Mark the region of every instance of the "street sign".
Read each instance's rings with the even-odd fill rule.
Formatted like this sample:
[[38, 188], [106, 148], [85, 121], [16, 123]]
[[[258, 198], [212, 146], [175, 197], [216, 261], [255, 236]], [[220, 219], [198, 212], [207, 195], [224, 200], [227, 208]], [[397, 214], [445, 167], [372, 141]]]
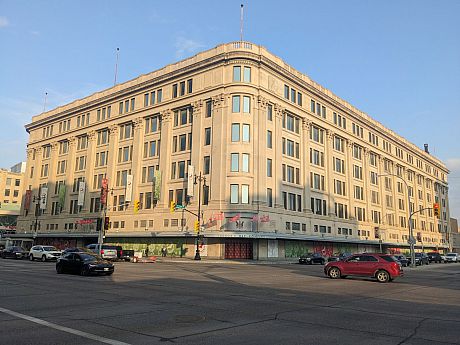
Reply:
[[186, 207], [182, 205], [176, 205], [175, 208], [178, 209], [183, 209]]
[[416, 241], [414, 237], [413, 237], [409, 239], [408, 239], [407, 243], [410, 245], [415, 245], [416, 243]]

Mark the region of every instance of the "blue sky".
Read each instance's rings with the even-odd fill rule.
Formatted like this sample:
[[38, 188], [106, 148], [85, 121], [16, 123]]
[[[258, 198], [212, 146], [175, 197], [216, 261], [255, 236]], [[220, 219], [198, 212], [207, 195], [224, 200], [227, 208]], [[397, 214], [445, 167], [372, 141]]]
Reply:
[[392, 0], [378, 1], [356, 0], [302, 1], [173, 1], [48, 1], [0, 0], [0, 138], [0, 167], [9, 167], [25, 158], [26, 133], [23, 127], [33, 116], [43, 110], [44, 93], [48, 91], [47, 110], [113, 85], [116, 47], [120, 47], [119, 82], [125, 81], [222, 43], [239, 40], [240, 3], [245, 3], [244, 39], [262, 45], [300, 71], [420, 147], [429, 142], [431, 152], [446, 163], [451, 170], [450, 183], [451, 216], [460, 217], [460, 146], [458, 142], [460, 98], [460, 20], [460, 0]]

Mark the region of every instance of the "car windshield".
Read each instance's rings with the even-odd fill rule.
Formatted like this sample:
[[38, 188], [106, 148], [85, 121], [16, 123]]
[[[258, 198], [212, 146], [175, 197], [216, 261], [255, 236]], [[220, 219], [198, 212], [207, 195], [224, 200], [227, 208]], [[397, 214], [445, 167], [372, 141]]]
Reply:
[[58, 249], [53, 246], [45, 246], [42, 248], [46, 251], [58, 251], [56, 250]]
[[417, 257], [421, 257], [422, 255], [422, 253], [415, 253], [416, 258]]
[[20, 247], [14, 246], [16, 247], [12, 247], [12, 250], [19, 251], [24, 251], [24, 249]]
[[445, 255], [448, 256], [452, 256], [453, 257], [458, 255], [455, 253], [449, 253]]
[[99, 257], [94, 255], [83, 253], [84, 254], [80, 254], [81, 259], [84, 261], [96, 261], [100, 258]]

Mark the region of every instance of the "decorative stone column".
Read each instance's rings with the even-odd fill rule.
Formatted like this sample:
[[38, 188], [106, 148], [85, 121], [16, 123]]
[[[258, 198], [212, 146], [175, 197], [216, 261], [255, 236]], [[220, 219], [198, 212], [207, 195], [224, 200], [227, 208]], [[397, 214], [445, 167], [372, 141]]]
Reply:
[[160, 197], [157, 203], [157, 207], [165, 209], [169, 209], [168, 200], [168, 188], [170, 180], [170, 174], [168, 173], [171, 165], [172, 139], [172, 124], [171, 124], [173, 112], [169, 109], [160, 112], [161, 129], [160, 136], [161, 143], [159, 161], [161, 176], [162, 176]]

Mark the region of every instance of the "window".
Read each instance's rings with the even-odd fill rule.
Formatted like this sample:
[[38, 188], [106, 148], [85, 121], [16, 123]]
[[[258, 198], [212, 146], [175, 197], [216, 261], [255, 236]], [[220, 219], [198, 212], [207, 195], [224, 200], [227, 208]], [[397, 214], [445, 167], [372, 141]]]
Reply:
[[311, 105], [310, 109], [312, 113], [316, 113], [315, 114], [324, 118], [326, 118], [326, 107], [321, 105], [320, 103], [316, 102], [313, 100], [311, 100]]
[[192, 93], [193, 91], [193, 79], [188, 79], [187, 82], [187, 93]]
[[310, 148], [310, 163], [319, 166], [324, 167], [324, 153], [314, 149]]
[[243, 96], [243, 113], [250, 113], [250, 97], [248, 96]]
[[353, 177], [357, 179], [362, 180], [362, 168], [361, 166], [353, 165]]
[[284, 86], [284, 98], [289, 99], [289, 86], [285, 85]]
[[249, 142], [250, 140], [250, 125], [248, 124], [243, 124], [242, 127], [242, 141], [245, 142]]
[[233, 69], [233, 81], [236, 82], [240, 82], [241, 80], [241, 66], [234, 66]]
[[108, 143], [109, 141], [109, 133], [108, 129], [103, 129], [105, 130], [98, 131], [97, 134], [97, 145], [103, 145]]
[[239, 202], [239, 185], [235, 184], [231, 184], [230, 187], [230, 202], [231, 204], [235, 204]]
[[75, 171], [80, 171], [86, 169], [86, 156], [81, 156], [76, 158]]
[[249, 154], [245, 153], [243, 153], [242, 156], [242, 172], [249, 172]]
[[311, 210], [314, 214], [323, 215], [327, 215], [327, 207], [326, 200], [319, 199], [315, 198], [311, 198]]
[[232, 111], [233, 113], [237, 113], [240, 112], [240, 96], [232, 96]]
[[343, 139], [339, 137], [335, 136], [334, 139], [334, 149], [341, 152], [344, 152], [344, 139]]
[[212, 116], [212, 112], [213, 110], [212, 106], [212, 102], [213, 101], [210, 100], [206, 101], [205, 106], [205, 117], [207, 117], [207, 118]]
[[344, 129], [346, 129], [346, 118], [343, 116], [334, 112], [333, 114], [333, 118], [334, 124]]
[[[155, 140], [153, 141], [145, 142], [144, 145], [144, 151], [143, 158], [152, 157], [153, 157], [159, 154], [159, 146], [160, 140], [156, 141]], [[132, 152], [131, 155], [132, 157]]]
[[271, 190], [271, 188], [267, 188], [267, 206], [269, 207], [273, 207], [272, 188]]
[[145, 119], [145, 134], [153, 133], [158, 131], [159, 129], [159, 115], [151, 117]]
[[243, 72], [244, 70], [243, 77], [243, 81], [246, 82], [251, 82], [251, 68], [249, 67], [244, 67]]
[[371, 170], [370, 174], [371, 184], [378, 185], [378, 174], [376, 172], [372, 172]]
[[51, 153], [51, 145], [47, 145], [43, 147], [43, 159], [49, 158]]
[[340, 159], [341, 158], [334, 157], [333, 159], [334, 163], [333, 167], [335, 172], [341, 173], [345, 173], [345, 167], [344, 160]]
[[312, 188], [318, 190], [324, 191], [325, 189], [325, 177], [322, 175], [314, 173], [310, 173], [311, 187]]
[[324, 142], [324, 130], [312, 125], [311, 128], [310, 135], [310, 139], [318, 143], [323, 144]]
[[205, 128], [205, 141], [204, 145], [207, 146], [205, 145], [210, 145], [211, 141], [211, 128], [209, 127], [207, 128]]
[[243, 185], [245, 184], [241, 185], [241, 203], [244, 204], [248, 204], [249, 202], [249, 185]]
[[353, 157], [358, 160], [361, 160], [362, 158], [362, 148], [356, 145], [353, 145]]
[[203, 172], [205, 175], [210, 173], [210, 156], [204, 156]]
[[183, 178], [187, 177], [185, 175], [185, 161], [179, 161], [178, 164], [179, 175], [178, 178]]
[[59, 155], [68, 153], [69, 146], [69, 142], [67, 141], [63, 141], [59, 142]]
[[267, 120], [272, 121], [273, 109], [272, 105], [270, 104], [268, 104], [267, 107]]
[[359, 186], [354, 186], [354, 198], [358, 200], [364, 200], [364, 194], [363, 187]]
[[87, 148], [88, 146], [88, 138], [85, 134], [84, 136], [81, 136], [77, 137], [77, 150], [82, 150]]
[[345, 182], [338, 180], [334, 180], [334, 193], [340, 195], [345, 196], [346, 194], [346, 187]]
[[267, 177], [272, 177], [272, 159], [267, 159]]
[[267, 148], [272, 148], [272, 133], [269, 129], [267, 132]]
[[360, 126], [354, 123], [352, 123], [352, 131], [354, 135], [359, 137], [362, 138], [363, 138], [363, 127]]
[[66, 165], [67, 161], [65, 160], [61, 160], [63, 161], [58, 161], [57, 170], [57, 174], [62, 174], [66, 172]]
[[185, 94], [185, 81], [181, 81], [179, 85], [180, 85], [180, 90], [179, 95], [182, 96]]
[[231, 153], [231, 171], [234, 172], [238, 172], [239, 170], [239, 154], [237, 153]]
[[336, 217], [344, 219], [348, 219], [348, 212], [347, 205], [340, 203], [335, 203], [335, 213]]
[[233, 123], [232, 126], [231, 138], [232, 142], [236, 142], [240, 141], [240, 124], [238, 123]]

